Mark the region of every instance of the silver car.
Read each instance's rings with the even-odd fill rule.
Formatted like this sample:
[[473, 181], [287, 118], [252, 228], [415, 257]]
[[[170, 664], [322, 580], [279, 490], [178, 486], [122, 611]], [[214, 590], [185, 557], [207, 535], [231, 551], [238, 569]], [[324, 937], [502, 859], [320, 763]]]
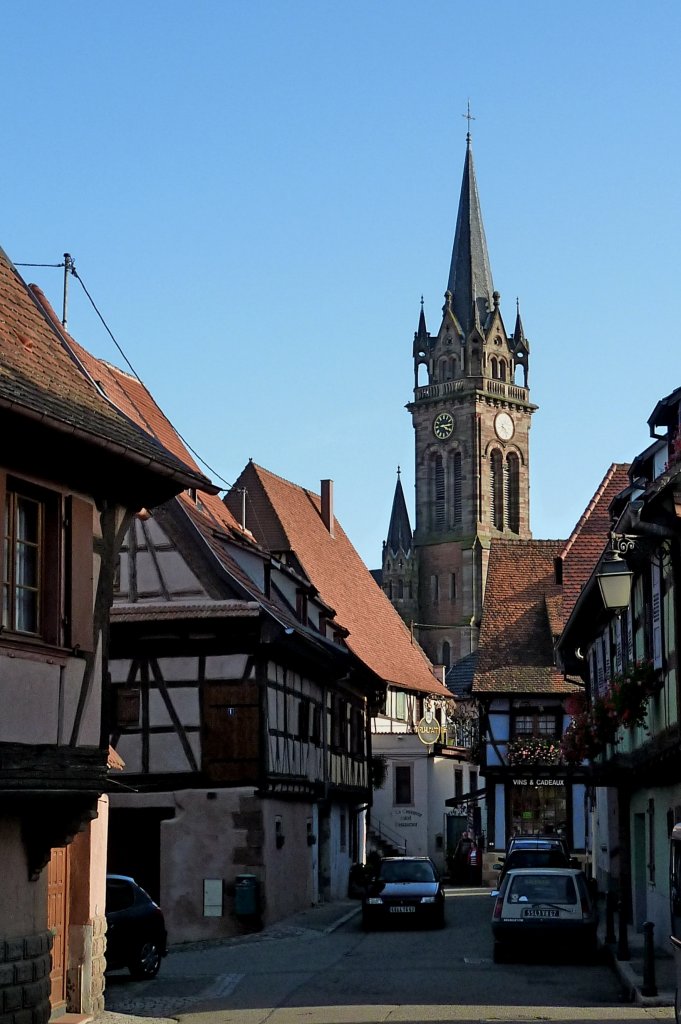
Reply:
[[587, 879], [582, 871], [574, 868], [525, 868], [508, 871], [499, 890], [492, 893], [495, 898], [492, 925], [494, 944], [494, 962], [503, 962], [511, 948], [531, 947], [577, 954], [593, 959], [597, 949], [597, 911], [590, 894]]

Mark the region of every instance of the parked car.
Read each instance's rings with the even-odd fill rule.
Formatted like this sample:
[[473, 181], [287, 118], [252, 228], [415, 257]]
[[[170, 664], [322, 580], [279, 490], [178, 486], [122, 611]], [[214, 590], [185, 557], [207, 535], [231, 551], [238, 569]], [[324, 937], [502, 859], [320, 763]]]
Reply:
[[519, 844], [513, 847], [504, 859], [493, 865], [493, 869], [498, 871], [497, 888], [501, 887], [504, 879], [509, 870], [525, 868], [567, 868], [575, 866], [569, 857], [565, 854], [561, 848], [552, 846], [527, 846]]
[[376, 874], [369, 884], [362, 901], [362, 920], [364, 929], [368, 930], [380, 924], [397, 921], [424, 922], [436, 927], [445, 927], [445, 897], [443, 885], [433, 862], [428, 857], [384, 857], [379, 863]]
[[574, 868], [547, 868], [543, 869], [517, 869], [509, 870], [500, 889], [491, 894], [496, 897], [491, 924], [494, 942], [493, 957], [495, 962], [503, 962], [510, 948], [539, 947], [545, 950], [555, 948], [593, 958], [597, 948], [597, 911], [590, 894], [586, 877], [582, 871]]
[[567, 841], [563, 836], [555, 834], [549, 835], [520, 835], [511, 837], [507, 844], [506, 855], [516, 849], [560, 849], [568, 859], [570, 856], [570, 850]]
[[106, 904], [107, 938], [106, 955], [107, 969], [127, 968], [135, 979], [147, 979], [155, 977], [159, 970], [162, 958], [167, 954], [167, 935], [163, 913], [160, 908], [142, 888], [128, 875], [107, 875], [106, 892]]

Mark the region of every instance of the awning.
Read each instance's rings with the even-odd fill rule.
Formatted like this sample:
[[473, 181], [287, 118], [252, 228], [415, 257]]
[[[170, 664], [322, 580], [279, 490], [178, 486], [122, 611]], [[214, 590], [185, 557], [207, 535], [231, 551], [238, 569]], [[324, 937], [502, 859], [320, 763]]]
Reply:
[[452, 807], [458, 806], [465, 803], [474, 802], [478, 801], [486, 796], [486, 789], [484, 788], [445, 800], [445, 806]]

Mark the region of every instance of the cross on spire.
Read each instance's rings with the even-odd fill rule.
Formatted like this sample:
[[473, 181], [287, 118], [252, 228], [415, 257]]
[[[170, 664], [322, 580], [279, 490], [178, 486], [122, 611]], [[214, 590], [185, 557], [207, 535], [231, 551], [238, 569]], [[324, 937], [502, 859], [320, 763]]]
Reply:
[[470, 112], [470, 98], [467, 103], [467, 113], [460, 115], [467, 120], [468, 124], [467, 139], [467, 145], [470, 146], [471, 140], [471, 134], [470, 130], [471, 126], [471, 121], [476, 119]]

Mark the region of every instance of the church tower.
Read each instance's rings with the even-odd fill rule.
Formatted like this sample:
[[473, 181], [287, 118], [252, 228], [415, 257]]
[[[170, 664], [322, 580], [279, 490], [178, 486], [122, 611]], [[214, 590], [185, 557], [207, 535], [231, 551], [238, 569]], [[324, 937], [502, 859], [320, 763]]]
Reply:
[[414, 633], [432, 661], [449, 667], [477, 648], [490, 541], [497, 537], [522, 540], [531, 538], [529, 518], [529, 435], [531, 416], [536, 407], [530, 403], [528, 383], [529, 349], [518, 309], [513, 334], [507, 333], [501, 313], [499, 293], [494, 290], [479, 201], [469, 132], [452, 256], [441, 325], [434, 336], [427, 331], [423, 302], [413, 346], [414, 372], [414, 398], [408, 405], [415, 433], [415, 470], [416, 512], [413, 546], [418, 576], [418, 605]]
[[414, 549], [412, 532], [398, 466], [398, 474], [390, 520], [387, 539], [383, 545], [381, 582], [385, 592], [407, 625], [411, 627], [418, 618], [418, 569]]

